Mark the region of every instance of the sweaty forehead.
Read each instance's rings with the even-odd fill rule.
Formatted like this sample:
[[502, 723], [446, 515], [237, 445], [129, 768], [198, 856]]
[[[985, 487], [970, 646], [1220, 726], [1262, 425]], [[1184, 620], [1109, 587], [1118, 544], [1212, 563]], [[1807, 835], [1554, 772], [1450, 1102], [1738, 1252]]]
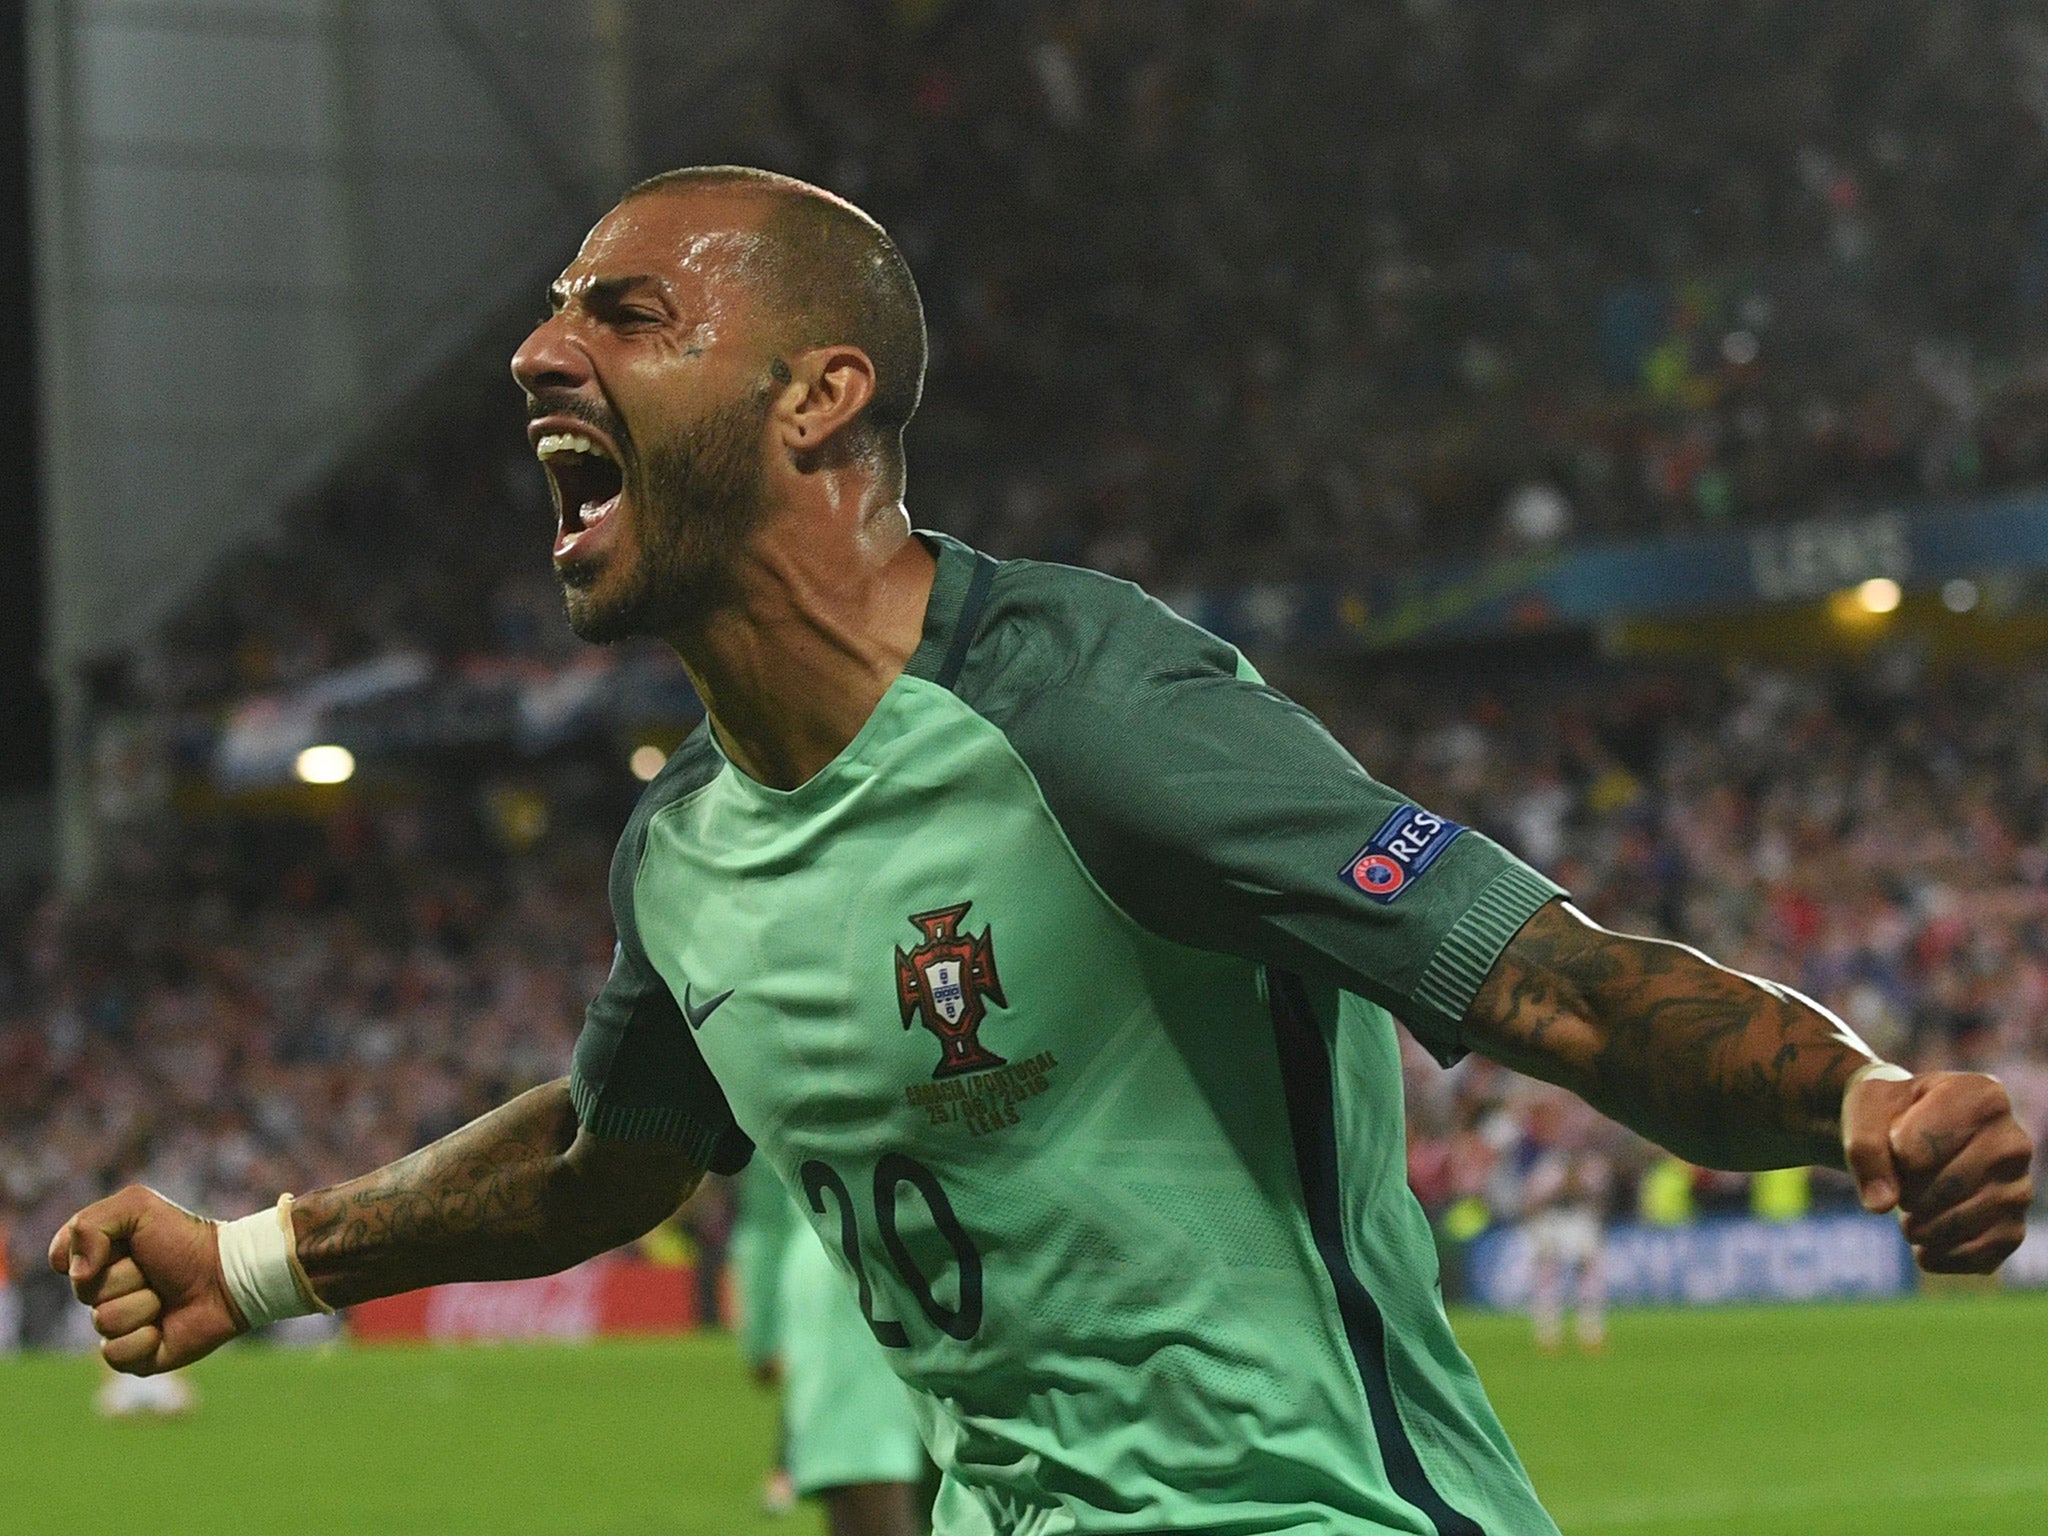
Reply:
[[725, 281], [749, 276], [759, 262], [765, 239], [760, 227], [764, 211], [758, 199], [715, 195], [709, 191], [645, 193], [614, 208], [588, 233], [576, 258], [559, 279], [564, 284], [625, 274], [648, 274], [679, 286], [715, 288]]

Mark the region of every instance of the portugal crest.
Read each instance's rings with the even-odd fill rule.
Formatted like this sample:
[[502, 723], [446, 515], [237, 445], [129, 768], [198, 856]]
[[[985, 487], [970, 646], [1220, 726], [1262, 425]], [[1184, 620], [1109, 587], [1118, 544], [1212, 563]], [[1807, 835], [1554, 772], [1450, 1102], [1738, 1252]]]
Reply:
[[908, 918], [925, 935], [924, 942], [909, 950], [895, 949], [895, 965], [902, 1020], [906, 1030], [918, 1020], [939, 1039], [943, 1055], [932, 1076], [939, 1079], [1006, 1065], [1005, 1060], [980, 1044], [976, 1033], [986, 1017], [987, 1005], [1008, 1006], [996, 969], [990, 931], [964, 936], [957, 929], [972, 905], [965, 902]]

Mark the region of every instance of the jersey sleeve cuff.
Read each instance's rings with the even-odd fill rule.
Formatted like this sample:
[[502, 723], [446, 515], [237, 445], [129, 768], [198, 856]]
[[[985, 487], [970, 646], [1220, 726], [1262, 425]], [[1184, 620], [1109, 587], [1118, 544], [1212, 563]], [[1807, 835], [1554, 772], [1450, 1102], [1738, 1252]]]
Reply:
[[1548, 901], [1568, 894], [1562, 887], [1518, 861], [1505, 867], [1480, 893], [1438, 945], [1412, 995], [1409, 1022], [1426, 1045], [1447, 1062], [1464, 1054], [1461, 1038], [1463, 1017], [1503, 949], [1534, 913]]
[[628, 1106], [603, 1104], [596, 1089], [583, 1079], [572, 1074], [570, 1088], [572, 1101], [580, 1126], [591, 1135], [616, 1140], [654, 1140], [682, 1148], [698, 1167], [711, 1167], [722, 1134], [717, 1128], [709, 1128], [681, 1109], [665, 1106]]

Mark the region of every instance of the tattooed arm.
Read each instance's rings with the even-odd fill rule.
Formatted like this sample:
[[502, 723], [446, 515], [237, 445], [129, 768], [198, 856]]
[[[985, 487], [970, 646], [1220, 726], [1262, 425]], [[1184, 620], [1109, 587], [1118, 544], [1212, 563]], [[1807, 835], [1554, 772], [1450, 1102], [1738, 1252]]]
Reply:
[[1697, 1164], [1743, 1170], [1839, 1160], [1841, 1099], [1851, 1073], [1877, 1059], [1847, 1027], [1788, 990], [1730, 970], [1681, 945], [1606, 931], [1561, 901], [1541, 907], [1505, 950], [1466, 1014], [1465, 1036], [1475, 1049], [1517, 1070], [1569, 1088], [1607, 1114]]
[[1684, 945], [1608, 932], [1560, 901], [1541, 907], [1503, 952], [1466, 1014], [1463, 1033], [1472, 1047], [1512, 1068], [1571, 1089], [1613, 1118], [1695, 1163], [1737, 1170], [1807, 1164], [1848, 1165], [1870, 1210], [1900, 1209], [1920, 1262], [1930, 1269], [1990, 1270], [2018, 1245], [2031, 1192], [2031, 1141], [2014, 1119], [2003, 1086], [1979, 1073], [1930, 1073], [1903, 1082], [1851, 1077], [1876, 1059], [1847, 1026], [1792, 990], [1727, 969]]
[[673, 1212], [692, 1191], [702, 1174], [679, 1150], [660, 1142], [595, 1139], [579, 1129], [566, 1078], [540, 1086], [384, 1169], [299, 1197], [292, 1211], [300, 1258], [317, 1293], [332, 1306], [458, 1280], [517, 1278], [555, 1272], [640, 1236]]
[[[591, 1138], [578, 1128], [566, 1079], [533, 1090], [377, 1173], [306, 1195], [291, 1211], [299, 1258], [319, 1298], [342, 1306], [439, 1282], [533, 1276], [566, 1267], [638, 1236], [672, 1212], [693, 1189], [703, 1170], [667, 1144]], [[138, 1375], [177, 1368], [201, 1357], [245, 1329], [222, 1275], [217, 1227], [142, 1186], [130, 1186], [72, 1216], [49, 1249], [52, 1269], [67, 1274], [79, 1299], [91, 1307], [107, 1363]]]

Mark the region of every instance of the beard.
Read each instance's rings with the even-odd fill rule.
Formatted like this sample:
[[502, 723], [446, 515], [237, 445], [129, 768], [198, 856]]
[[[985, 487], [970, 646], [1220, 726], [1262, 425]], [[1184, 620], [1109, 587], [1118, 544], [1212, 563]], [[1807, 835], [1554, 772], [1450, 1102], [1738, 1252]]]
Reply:
[[766, 394], [745, 397], [707, 412], [695, 424], [645, 451], [625, 450], [623, 503], [613, 516], [631, 512], [637, 548], [630, 566], [607, 583], [602, 578], [620, 556], [568, 564], [557, 568], [571, 629], [584, 641], [607, 644], [639, 636], [664, 636], [700, 617], [719, 600], [738, 550], [761, 519], [764, 497], [759, 435], [768, 404]]

